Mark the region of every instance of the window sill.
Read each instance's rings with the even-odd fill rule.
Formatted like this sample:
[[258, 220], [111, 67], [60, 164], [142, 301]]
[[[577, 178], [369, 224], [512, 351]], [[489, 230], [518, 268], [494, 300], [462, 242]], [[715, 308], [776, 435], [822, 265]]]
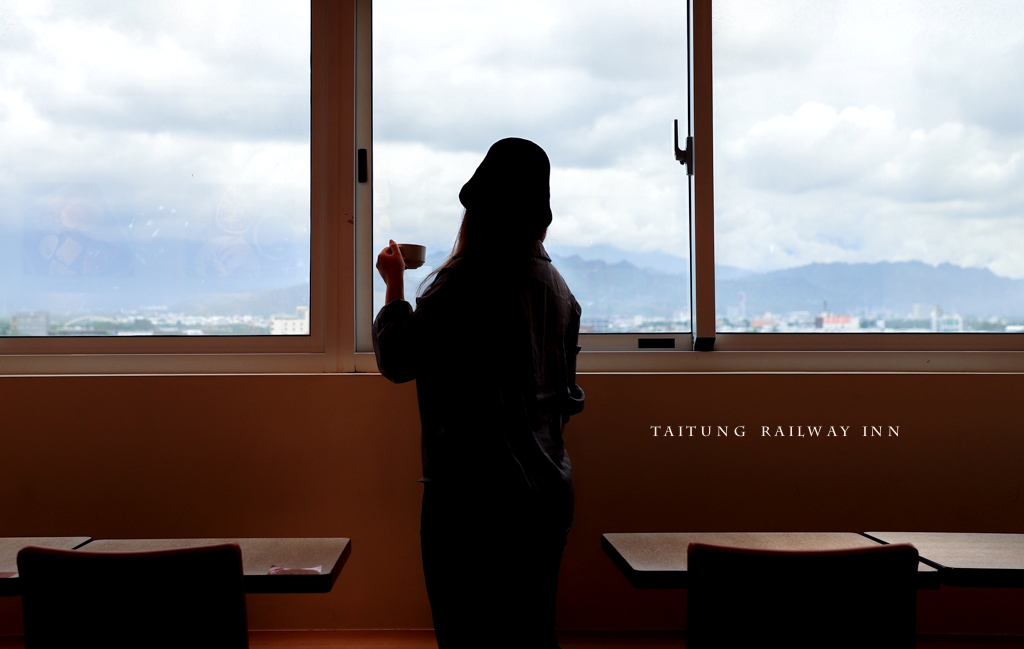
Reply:
[[725, 351], [703, 352], [680, 351], [580, 352], [577, 370], [582, 373], [630, 372], [635, 373], [912, 373], [1024, 373], [1024, 351], [808, 351]]
[[[581, 373], [738, 373], [761, 374], [790, 373], [944, 373], [1009, 374], [1024, 373], [1024, 351], [826, 351], [816, 350], [794, 351], [725, 351], [703, 352], [653, 350], [649, 351], [586, 351], [579, 353], [577, 370]], [[339, 372], [338, 361], [333, 355], [323, 354], [252, 353], [248, 354], [26, 355], [0, 355], [0, 375], [83, 375], [136, 374], [159, 375], [214, 374], [321, 374]], [[356, 353], [353, 368], [355, 373], [377, 373], [378, 369], [373, 353]]]
[[[583, 373], [885, 373], [1024, 373], [1024, 351], [819, 351], [723, 351], [705, 352], [652, 350], [648, 351], [583, 351], [578, 356], [577, 371]], [[356, 372], [377, 372], [374, 354], [356, 353]]]
[[0, 355], [0, 375], [34, 375], [141, 374], [164, 375], [187, 374], [262, 374], [285, 373], [323, 373], [331, 370], [328, 365], [333, 359], [322, 353], [250, 353], [246, 354], [45, 354]]

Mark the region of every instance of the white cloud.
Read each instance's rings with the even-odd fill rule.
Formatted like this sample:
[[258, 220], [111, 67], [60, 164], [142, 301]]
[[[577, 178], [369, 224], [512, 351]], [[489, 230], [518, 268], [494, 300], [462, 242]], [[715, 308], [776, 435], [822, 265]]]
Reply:
[[895, 113], [872, 106], [862, 108], [850, 107], [839, 112], [833, 107], [810, 101], [800, 107], [791, 115], [780, 115], [755, 123], [739, 140], [719, 142], [724, 173], [740, 173], [754, 187], [795, 193], [857, 181], [872, 174], [892, 151], [896, 137]]
[[797, 0], [767, 0], [755, 3], [727, 0], [716, 4], [715, 34], [716, 246], [719, 263], [766, 270], [830, 261], [860, 262], [917, 260], [987, 268], [1004, 275], [1024, 278], [1024, 259], [1018, 253], [1024, 243], [1024, 185], [1021, 181], [1024, 125], [1019, 109], [1024, 90], [1019, 71], [1024, 59], [1024, 37], [1018, 28], [1024, 8], [1019, 2], [943, 0], [801, 2]]
[[1005, 275], [1024, 277], [1024, 261], [1018, 256], [1024, 201], [1021, 178], [1024, 141], [996, 137], [981, 127], [948, 122], [931, 129], [901, 128], [896, 112], [871, 106], [838, 108], [809, 102], [790, 115], [779, 115], [758, 122], [736, 140], [722, 142], [716, 168], [716, 246], [720, 263], [761, 270], [832, 261], [860, 262], [917, 260], [988, 268]]

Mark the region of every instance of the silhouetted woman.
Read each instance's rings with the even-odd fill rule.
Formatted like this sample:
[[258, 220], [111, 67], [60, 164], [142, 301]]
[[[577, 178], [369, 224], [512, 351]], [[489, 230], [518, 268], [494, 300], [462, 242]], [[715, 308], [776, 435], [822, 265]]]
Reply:
[[452, 256], [437, 270], [414, 310], [404, 299], [404, 262], [394, 241], [378, 255], [377, 267], [387, 285], [386, 304], [374, 321], [373, 338], [378, 367], [384, 376], [397, 383], [416, 379], [421, 420], [424, 493], [421, 522], [421, 545], [426, 582], [439, 647], [557, 647], [554, 613], [559, 564], [573, 517], [573, 488], [570, 465], [561, 434], [570, 416], [583, 410], [584, 396], [575, 380], [580, 307], [540, 244], [552, 219], [549, 203], [550, 164], [544, 150], [530, 141], [510, 137], [494, 144], [459, 196], [465, 212]]

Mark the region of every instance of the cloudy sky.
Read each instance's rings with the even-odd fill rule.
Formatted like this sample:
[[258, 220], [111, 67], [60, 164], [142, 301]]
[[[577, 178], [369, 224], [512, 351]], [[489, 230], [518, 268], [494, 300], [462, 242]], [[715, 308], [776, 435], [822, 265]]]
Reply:
[[451, 1], [377, 0], [374, 4], [374, 203], [375, 245], [382, 245], [390, 238], [421, 242], [435, 249], [449, 249], [462, 214], [457, 195], [492, 142], [511, 135], [531, 139], [544, 147], [552, 161], [552, 202], [555, 219], [548, 235], [553, 246], [585, 246], [610, 243], [628, 250], [661, 249], [685, 256], [688, 249], [687, 192], [685, 171], [672, 157], [672, 119], [686, 120], [685, 3], [677, 0], [636, 2], [597, 0], [583, 4], [569, 0], [506, 3]]
[[310, 14], [308, 2], [275, 0], [148, 0], [144, 3], [109, 0], [0, 0], [0, 241], [2, 245], [0, 310], [71, 307], [79, 295], [82, 308], [89, 308], [91, 295], [123, 293], [158, 304], [195, 292], [239, 291], [309, 281], [309, 89]]
[[761, 270], [800, 265], [813, 261], [919, 261], [988, 268], [999, 275], [1024, 278], [1024, 161], [1024, 31], [1024, 5], [1016, 0], [784, 2], [717, 2], [714, 20], [717, 251], [720, 263]]
[[[1018, 1], [716, 0], [714, 8], [717, 263], [760, 271], [831, 261], [861, 262], [914, 260], [988, 268], [999, 275], [1024, 278], [1024, 185], [1022, 178], [1024, 74], [1024, 5]], [[611, 245], [630, 251], [657, 251], [686, 255], [686, 180], [671, 156], [671, 120], [685, 117], [685, 2], [588, 2], [584, 12], [578, 2], [430, 2], [376, 0], [374, 22], [375, 244], [390, 237], [449, 247], [461, 213], [456, 194], [494, 139], [514, 135], [537, 140], [552, 158], [553, 246]]]

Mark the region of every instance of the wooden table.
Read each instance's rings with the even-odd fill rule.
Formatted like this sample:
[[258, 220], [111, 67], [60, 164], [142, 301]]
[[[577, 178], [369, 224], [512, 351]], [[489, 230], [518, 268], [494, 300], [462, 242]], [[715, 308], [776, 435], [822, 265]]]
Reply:
[[938, 569], [941, 583], [953, 586], [986, 587], [1024, 587], [1024, 535], [1015, 534], [958, 533], [913, 532], [869, 532], [865, 534], [884, 543], [911, 543], [918, 549], [923, 561]]
[[[635, 588], [687, 588], [687, 546], [692, 542], [766, 550], [803, 551], [818, 551], [876, 547], [879, 543], [860, 534], [842, 532], [724, 532], [720, 533], [611, 533], [602, 535], [602, 547]], [[933, 566], [919, 563], [918, 588], [935, 588], [939, 586], [938, 572]]]
[[0, 596], [15, 596], [20, 595], [20, 582], [17, 575], [17, 554], [23, 548], [29, 546], [37, 546], [61, 549], [74, 549], [90, 541], [90, 537], [15, 537], [13, 538], [0, 538]]
[[[85, 551], [113, 552], [148, 551], [227, 543], [237, 543], [241, 547], [245, 590], [248, 593], [325, 593], [330, 591], [350, 553], [351, 544], [349, 538], [205, 538], [201, 539], [109, 539], [93, 541], [78, 549]], [[281, 569], [300, 570], [320, 567], [320, 573], [294, 574], [269, 574], [273, 566]]]

